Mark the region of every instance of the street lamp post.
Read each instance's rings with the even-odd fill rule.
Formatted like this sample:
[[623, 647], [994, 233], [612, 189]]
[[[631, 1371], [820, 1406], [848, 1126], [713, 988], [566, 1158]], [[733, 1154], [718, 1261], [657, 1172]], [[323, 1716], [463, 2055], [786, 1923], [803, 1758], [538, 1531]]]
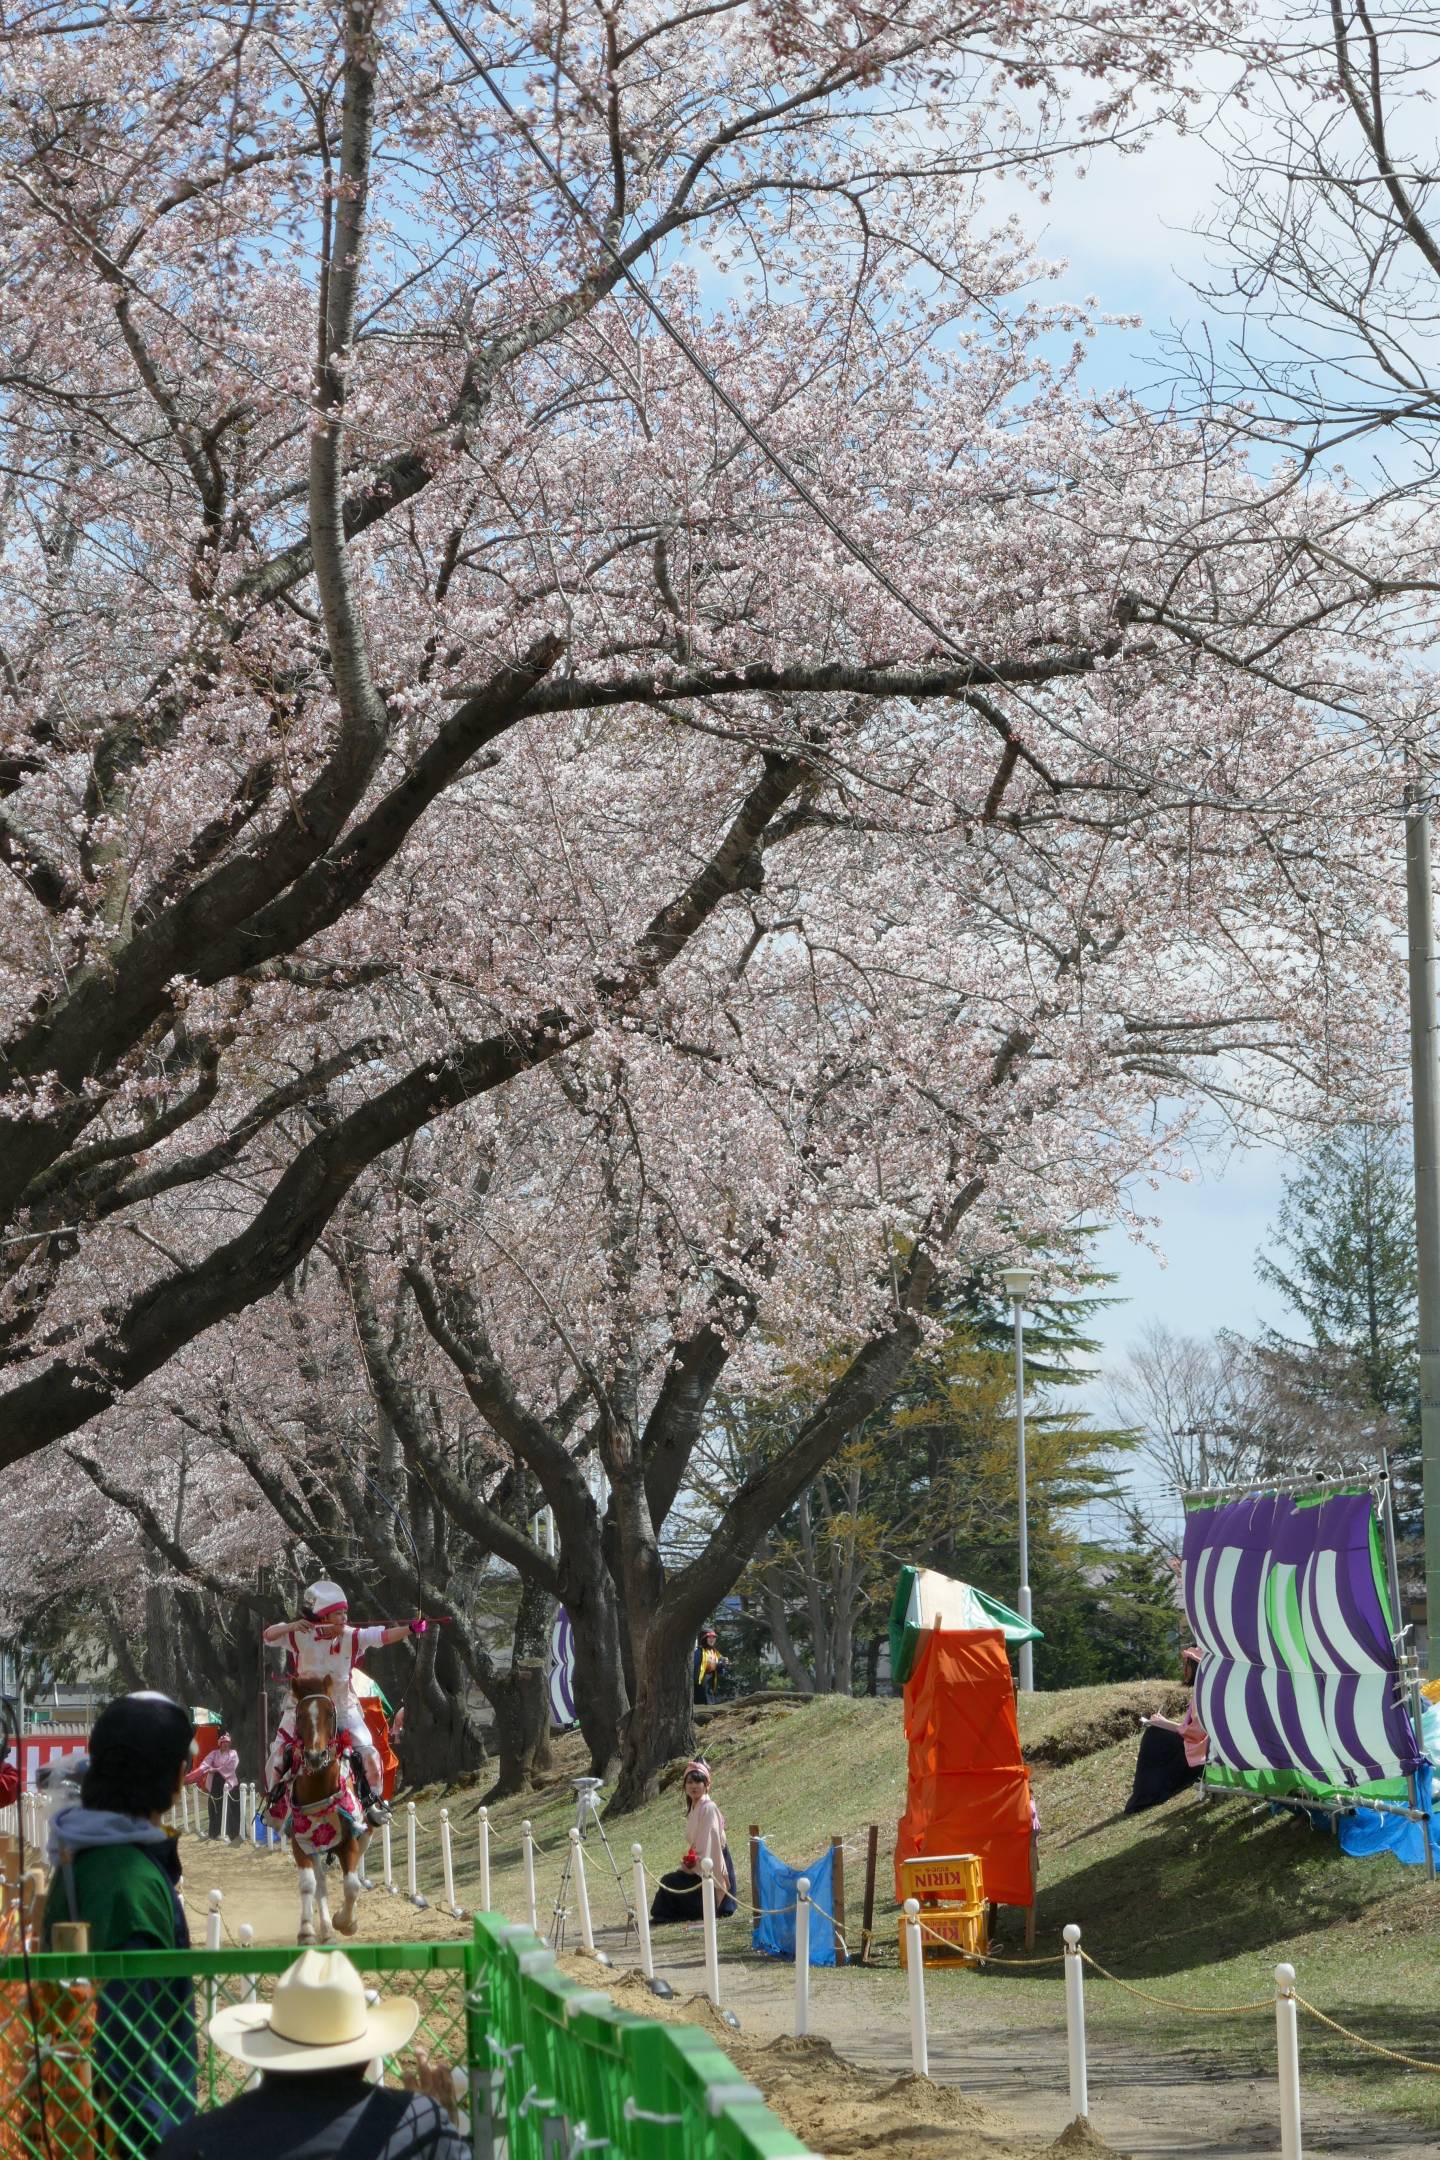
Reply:
[[[1018, 1266], [1001, 1271], [1001, 1280], [1012, 1301], [1014, 1319], [1019, 1555], [1018, 1611], [1028, 1625], [1032, 1618], [1028, 1560], [1028, 1528], [1024, 1385], [1023, 1303], [1034, 1277], [1034, 1269]], [[1019, 1654], [1019, 1692], [1033, 1692], [1033, 1645], [1027, 1640], [1021, 1644]]]

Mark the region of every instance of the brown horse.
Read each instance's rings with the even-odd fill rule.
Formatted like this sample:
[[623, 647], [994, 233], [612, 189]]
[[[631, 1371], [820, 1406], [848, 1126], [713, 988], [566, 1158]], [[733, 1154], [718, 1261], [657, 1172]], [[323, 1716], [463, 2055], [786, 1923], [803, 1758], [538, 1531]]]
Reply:
[[[290, 1815], [291, 1846], [299, 1876], [301, 1923], [297, 1941], [304, 1946], [317, 1942], [317, 1905], [320, 1941], [330, 1941], [333, 1930], [348, 1936], [357, 1933], [356, 1905], [361, 1887], [360, 1868], [370, 1831], [357, 1829], [350, 1811], [357, 1806], [342, 1769], [342, 1748], [331, 1682], [327, 1676], [297, 1701]], [[344, 1902], [332, 1921], [326, 1891], [325, 1862], [332, 1856], [338, 1860], [344, 1874]]]

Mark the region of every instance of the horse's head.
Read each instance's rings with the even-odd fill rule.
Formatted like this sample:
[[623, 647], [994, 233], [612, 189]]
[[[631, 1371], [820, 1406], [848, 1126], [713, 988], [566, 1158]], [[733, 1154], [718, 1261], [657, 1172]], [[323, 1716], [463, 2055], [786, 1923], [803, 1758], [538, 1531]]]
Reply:
[[313, 1775], [323, 1771], [335, 1760], [338, 1723], [329, 1678], [318, 1684], [316, 1692], [306, 1694], [298, 1703], [296, 1717], [296, 1743], [306, 1770]]

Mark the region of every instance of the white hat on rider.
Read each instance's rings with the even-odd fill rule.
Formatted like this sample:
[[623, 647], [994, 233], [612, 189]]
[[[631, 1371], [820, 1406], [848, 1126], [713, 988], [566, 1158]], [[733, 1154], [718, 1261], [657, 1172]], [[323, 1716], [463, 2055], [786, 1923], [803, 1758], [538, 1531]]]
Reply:
[[348, 1600], [342, 1588], [331, 1580], [323, 1579], [312, 1584], [306, 1589], [303, 1600], [306, 1611], [314, 1618], [326, 1618], [348, 1609]]

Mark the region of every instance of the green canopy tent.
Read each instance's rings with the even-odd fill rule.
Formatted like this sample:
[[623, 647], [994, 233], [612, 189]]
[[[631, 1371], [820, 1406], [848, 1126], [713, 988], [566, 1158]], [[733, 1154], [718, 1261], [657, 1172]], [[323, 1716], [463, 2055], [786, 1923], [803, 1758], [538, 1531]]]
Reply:
[[909, 1679], [922, 1633], [937, 1628], [955, 1631], [999, 1630], [1008, 1645], [1044, 1640], [1042, 1632], [1000, 1601], [966, 1583], [945, 1576], [934, 1570], [907, 1566], [900, 1571], [889, 1619], [890, 1676], [897, 1687]]

